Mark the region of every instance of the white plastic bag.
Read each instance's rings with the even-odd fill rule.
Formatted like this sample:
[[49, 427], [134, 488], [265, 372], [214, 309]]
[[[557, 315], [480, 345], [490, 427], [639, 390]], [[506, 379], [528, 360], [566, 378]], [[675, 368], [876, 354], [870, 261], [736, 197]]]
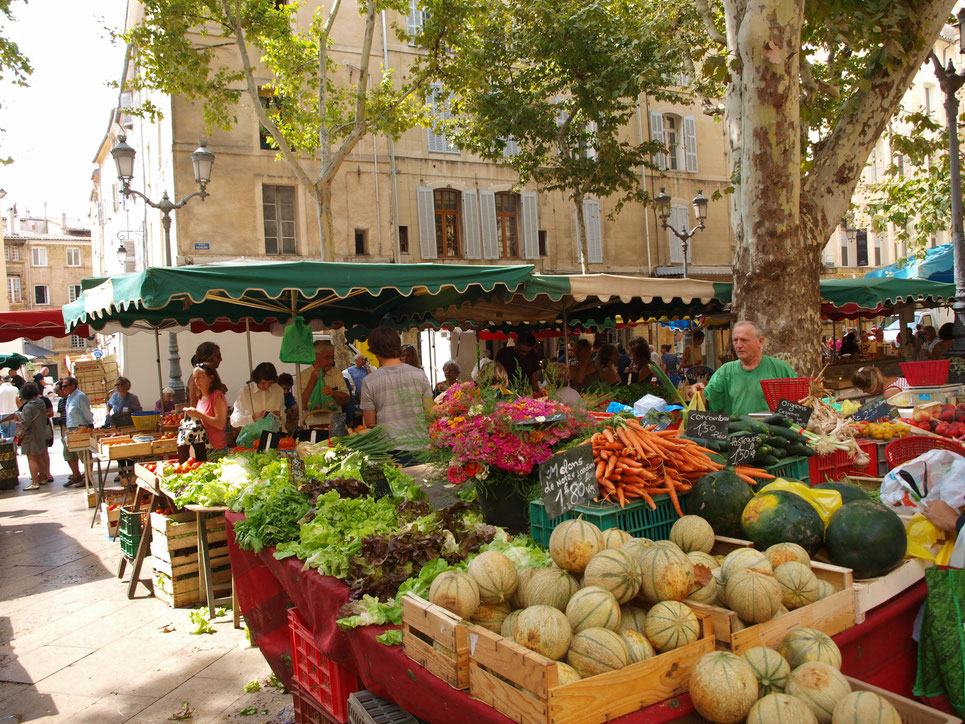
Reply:
[[662, 398], [648, 393], [636, 401], [633, 406], [634, 414], [638, 417], [644, 417], [651, 409], [661, 412], [666, 411], [668, 407], [668, 403]]
[[[926, 501], [942, 500], [955, 509], [960, 509], [965, 503], [965, 457], [947, 450], [935, 449], [926, 452], [916, 458], [893, 469], [884, 477], [880, 490], [882, 504], [890, 506], [902, 506], [906, 491], [913, 502], [917, 496]], [[914, 482], [914, 487], [904, 476], [909, 475]]]

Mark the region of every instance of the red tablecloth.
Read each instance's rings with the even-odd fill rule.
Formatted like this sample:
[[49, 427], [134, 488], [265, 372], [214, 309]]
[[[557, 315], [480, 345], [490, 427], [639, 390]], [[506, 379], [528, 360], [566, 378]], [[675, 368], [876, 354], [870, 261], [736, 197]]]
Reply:
[[[292, 674], [290, 641], [286, 610], [294, 605], [313, 634], [319, 650], [327, 657], [354, 670], [365, 688], [397, 703], [406, 710], [427, 721], [445, 723], [464, 719], [475, 722], [508, 722], [512, 721], [462, 691], [453, 689], [406, 657], [399, 646], [384, 646], [374, 638], [389, 627], [370, 626], [344, 632], [335, 625], [336, 613], [348, 599], [348, 587], [337, 579], [302, 570], [302, 561], [295, 558], [275, 560], [273, 547], [256, 554], [236, 547], [232, 524], [244, 516], [228, 513], [227, 538], [238, 601], [255, 644], [259, 647], [279, 679], [289, 686]], [[911, 699], [917, 663], [917, 645], [911, 637], [914, 621], [928, 591], [923, 580], [870, 612], [865, 622], [833, 637], [842, 652], [844, 673]], [[673, 720], [694, 711], [688, 695], [684, 695], [616, 720], [624, 724], [654, 724]]]

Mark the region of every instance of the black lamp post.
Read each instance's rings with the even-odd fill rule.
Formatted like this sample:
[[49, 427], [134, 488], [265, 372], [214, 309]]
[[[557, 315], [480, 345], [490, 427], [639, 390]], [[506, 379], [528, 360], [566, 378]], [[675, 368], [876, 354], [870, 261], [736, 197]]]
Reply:
[[671, 198], [662, 186], [659, 193], [654, 199], [660, 220], [663, 228], [668, 229], [681, 240], [683, 252], [683, 277], [688, 278], [688, 249], [690, 239], [700, 230], [704, 230], [708, 209], [708, 200], [699, 189], [692, 202], [697, 225], [691, 229], [678, 230], [669, 223], [671, 212]]
[[[959, 101], [956, 94], [965, 83], [965, 74], [956, 69], [950, 58], [944, 68], [935, 53], [931, 52], [930, 57], [935, 69], [935, 73], [944, 95], [944, 104], [949, 142], [949, 162], [951, 197], [952, 240], [954, 256], [955, 301], [952, 306], [954, 313], [954, 342], [947, 354], [951, 357], [965, 358], [965, 236], [963, 232], [963, 211], [961, 177], [961, 163], [957, 125], [958, 121]], [[965, 38], [962, 31], [965, 26], [965, 6], [957, 13], [960, 52], [965, 52]], [[951, 376], [959, 376], [953, 371]]]
[[[161, 212], [164, 232], [165, 266], [173, 266], [170, 235], [171, 223], [171, 212], [181, 208], [195, 197], [200, 197], [202, 201], [209, 195], [205, 187], [210, 181], [211, 170], [216, 156], [207, 149], [204, 141], [200, 141], [199, 146], [191, 155], [195, 179], [201, 189], [188, 195], [176, 203], [171, 201], [165, 189], [159, 202], [154, 202], [142, 193], [131, 188], [130, 184], [134, 174], [135, 149], [126, 143], [126, 136], [121, 134], [111, 152], [116, 164], [117, 174], [123, 185], [121, 191], [125, 197], [136, 196], [140, 198], [149, 206]], [[175, 393], [175, 400], [182, 403], [185, 399], [184, 386], [181, 379], [181, 371], [177, 335], [169, 332], [169, 386]], [[121, 249], [118, 249], [118, 260], [125, 266], [127, 254], [125, 249], [122, 258]]]

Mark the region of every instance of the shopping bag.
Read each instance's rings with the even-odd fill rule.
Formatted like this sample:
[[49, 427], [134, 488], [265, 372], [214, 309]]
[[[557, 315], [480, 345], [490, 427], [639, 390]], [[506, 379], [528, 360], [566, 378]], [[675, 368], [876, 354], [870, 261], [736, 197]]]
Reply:
[[756, 495], [760, 495], [770, 491], [779, 490], [793, 493], [805, 499], [815, 510], [821, 518], [826, 529], [833, 513], [842, 506], [842, 496], [838, 491], [813, 488], [796, 481], [786, 480], [779, 478], [757, 490]]
[[927, 561], [936, 561], [936, 556], [931, 549], [946, 539], [946, 533], [929, 521], [920, 513], [915, 513], [906, 527], [908, 540], [907, 547], [907, 556], [917, 557]]
[[311, 327], [305, 324], [301, 317], [295, 316], [292, 323], [285, 327], [278, 359], [286, 363], [312, 364], [316, 361]]
[[279, 418], [271, 413], [267, 413], [262, 418], [244, 426], [239, 433], [236, 439], [236, 445], [242, 447], [250, 447], [260, 440], [262, 432], [278, 432], [281, 428], [281, 423]]
[[935, 449], [927, 452], [891, 470], [883, 479], [880, 490], [882, 503], [888, 506], [908, 505], [904, 502], [909, 494], [912, 500], [919, 498], [926, 501], [942, 500], [955, 509], [961, 509], [965, 503], [965, 457], [947, 450]]
[[965, 716], [965, 638], [962, 634], [964, 624], [963, 613], [965, 606], [965, 571], [952, 568], [940, 568], [936, 566], [926, 569], [925, 574], [928, 591], [922, 618], [918, 650], [918, 667], [914, 690], [915, 696], [931, 698], [945, 696], [959, 717]]

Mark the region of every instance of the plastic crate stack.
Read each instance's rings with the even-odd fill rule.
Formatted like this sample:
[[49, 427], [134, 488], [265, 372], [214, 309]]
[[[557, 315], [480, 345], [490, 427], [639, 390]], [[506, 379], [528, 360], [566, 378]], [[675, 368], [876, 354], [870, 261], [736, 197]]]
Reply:
[[848, 452], [840, 451], [827, 455], [815, 455], [808, 459], [809, 475], [809, 481], [812, 486], [828, 481], [836, 482], [849, 475], [876, 477], [878, 472], [878, 446], [874, 440], [858, 440], [858, 446], [869, 456], [869, 463], [862, 467], [856, 467]]
[[316, 646], [312, 633], [301, 620], [296, 609], [289, 609], [289, 626], [292, 648], [293, 680], [294, 684], [292, 692], [295, 709], [295, 724], [315, 724], [334, 720], [344, 723], [348, 721], [348, 696], [359, 689], [357, 678], [352, 670], [327, 659]]
[[[678, 518], [668, 495], [657, 495], [653, 497], [657, 509], [651, 509], [647, 503], [641, 500], [630, 502], [623, 508], [611, 503], [591, 503], [573, 508], [557, 518], [547, 520], [545, 508], [540, 500], [530, 501], [530, 530], [534, 541], [543, 546], [548, 546], [550, 536], [557, 525], [566, 520], [582, 517], [586, 521], [592, 523], [602, 530], [617, 528], [625, 531], [634, 537], [648, 538], [654, 540], [668, 539], [671, 527]], [[687, 494], [678, 497], [682, 508], [686, 513]]]
[[140, 511], [126, 506], [120, 507], [118, 529], [121, 551], [127, 558], [132, 559], [136, 557], [143, 530], [147, 523], [147, 511]]

